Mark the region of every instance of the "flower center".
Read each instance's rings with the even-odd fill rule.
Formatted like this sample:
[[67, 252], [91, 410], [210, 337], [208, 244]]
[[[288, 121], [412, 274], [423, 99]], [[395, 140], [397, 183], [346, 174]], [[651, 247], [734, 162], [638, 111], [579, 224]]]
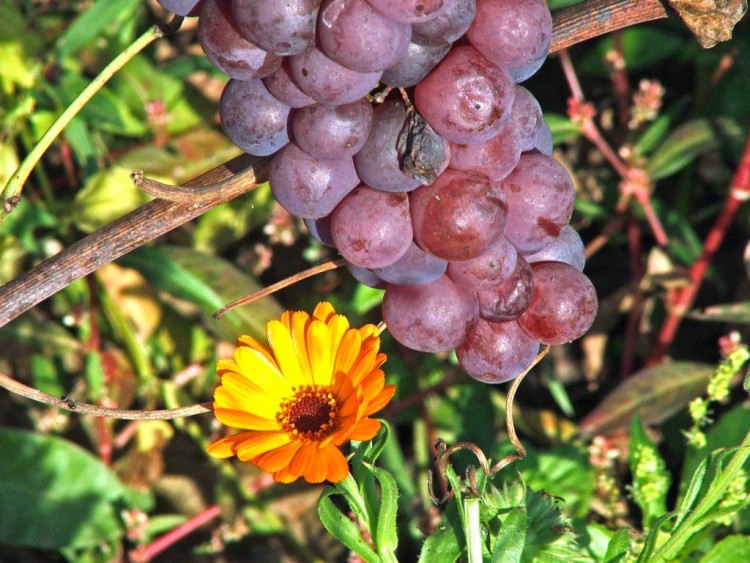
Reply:
[[285, 431], [294, 439], [301, 439], [307, 441], [319, 441], [332, 433], [338, 420], [338, 414], [336, 402], [328, 386], [307, 385], [293, 388], [294, 396], [281, 402], [279, 410], [276, 415], [276, 419], [280, 426]]

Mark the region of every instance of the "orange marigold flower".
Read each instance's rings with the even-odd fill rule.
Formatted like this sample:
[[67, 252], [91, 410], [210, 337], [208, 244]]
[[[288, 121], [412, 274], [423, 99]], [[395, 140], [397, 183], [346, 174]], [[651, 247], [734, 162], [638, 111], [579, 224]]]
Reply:
[[271, 351], [249, 336], [240, 336], [233, 360], [219, 360], [217, 369], [221, 382], [214, 395], [214, 414], [222, 424], [244, 430], [209, 444], [208, 454], [221, 458], [236, 456], [274, 474], [276, 482], [290, 483], [301, 477], [311, 483], [342, 481], [348, 474], [348, 464], [339, 447], [350, 439], [362, 441], [372, 439], [380, 428], [380, 422], [368, 417], [384, 407], [394, 395], [395, 385], [385, 385], [385, 376], [380, 368], [387, 358], [379, 352], [380, 340], [377, 326], [369, 324], [358, 329], [350, 328], [347, 318], [335, 312], [331, 304], [323, 302], [316, 307], [311, 318], [307, 313], [286, 311], [279, 321], [270, 321], [265, 328]]

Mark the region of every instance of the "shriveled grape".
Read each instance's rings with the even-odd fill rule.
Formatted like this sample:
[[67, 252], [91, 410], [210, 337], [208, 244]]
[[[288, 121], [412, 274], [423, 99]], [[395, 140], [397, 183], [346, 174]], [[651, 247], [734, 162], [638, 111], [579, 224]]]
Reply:
[[519, 255], [516, 261], [516, 266], [511, 276], [492, 289], [477, 292], [480, 316], [486, 320], [495, 322], [508, 321], [518, 318], [528, 307], [533, 295], [534, 285], [534, 279], [530, 265]]

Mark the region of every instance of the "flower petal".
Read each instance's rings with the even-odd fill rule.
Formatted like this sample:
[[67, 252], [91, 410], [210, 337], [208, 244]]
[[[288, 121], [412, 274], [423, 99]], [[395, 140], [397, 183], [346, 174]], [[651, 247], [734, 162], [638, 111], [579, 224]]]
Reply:
[[334, 371], [340, 371], [348, 373], [354, 363], [359, 355], [361, 347], [361, 338], [359, 332], [355, 329], [349, 329], [343, 336], [337, 351], [334, 367]]
[[279, 483], [288, 484], [296, 481], [299, 477], [298, 475], [294, 475], [289, 472], [288, 468], [283, 468], [273, 474], [274, 480]]
[[325, 451], [330, 447], [335, 447], [333, 446], [328, 446], [321, 449], [316, 447], [316, 454], [314, 455], [308, 468], [303, 475], [305, 479], [308, 483], [319, 483], [325, 481], [328, 474], [328, 457]]
[[294, 441], [286, 445], [271, 451], [266, 452], [252, 460], [253, 463], [262, 469], [269, 472], [274, 473], [290, 465], [291, 461], [294, 457], [302, 445], [302, 441]]
[[[279, 409], [279, 405], [283, 399], [291, 394], [291, 390], [283, 379], [279, 378], [261, 387], [256, 381], [239, 374], [227, 372], [222, 379], [222, 384], [218, 389], [224, 388], [227, 394], [231, 395], [233, 405], [219, 405], [234, 408], [239, 408], [265, 418], [274, 419]], [[220, 402], [216, 392], [216, 401]]]
[[275, 450], [291, 443], [291, 439], [286, 432], [276, 431], [251, 431], [242, 433], [246, 438], [238, 444], [236, 449], [238, 458], [242, 461], [249, 461], [257, 457], [266, 452]]
[[395, 385], [386, 385], [380, 393], [376, 397], [372, 398], [367, 406], [366, 413], [368, 415], [373, 414], [383, 409], [390, 401], [395, 393], [396, 389]]
[[322, 321], [327, 322], [331, 316], [335, 315], [335, 311], [332, 305], [328, 302], [320, 302], [315, 308], [313, 312], [313, 317]]
[[356, 423], [352, 429], [348, 437], [351, 440], [364, 441], [372, 439], [380, 429], [381, 423], [379, 420], [370, 418], [363, 418]]
[[307, 472], [317, 453], [317, 444], [313, 443], [304, 443], [300, 449], [298, 450], [289, 464], [289, 470], [291, 474], [302, 476]]
[[240, 429], [264, 431], [276, 431], [280, 430], [278, 423], [274, 419], [265, 418], [243, 410], [237, 410], [220, 407], [214, 407], [214, 414], [219, 421], [226, 426]]
[[330, 332], [326, 324], [318, 320], [314, 320], [308, 328], [307, 337], [307, 344], [312, 372], [312, 380], [314, 384], [326, 386], [330, 385], [333, 373], [333, 359], [331, 355], [331, 345]]
[[341, 482], [349, 473], [349, 467], [345, 457], [341, 451], [337, 447], [329, 446], [324, 449], [327, 460], [328, 470], [327, 480], [333, 483]]
[[299, 311], [292, 313], [290, 319], [290, 332], [297, 358], [304, 377], [306, 381], [311, 381], [312, 377], [310, 364], [312, 360], [312, 353], [309, 349], [307, 335], [311, 320], [309, 316], [306, 312]]
[[276, 362], [269, 363], [267, 357], [261, 352], [252, 348], [246, 347], [240, 347], [235, 350], [234, 358], [238, 368], [237, 372], [253, 380], [258, 387], [265, 388], [272, 386], [279, 387], [283, 390], [279, 392], [285, 395], [291, 392], [291, 388], [285, 379], [279, 366]]
[[307, 384], [296, 353], [290, 331], [282, 322], [273, 320], [267, 324], [267, 334], [269, 342], [273, 350], [274, 355], [283, 374], [291, 386], [301, 386]]
[[246, 432], [236, 433], [222, 438], [210, 444], [207, 449], [208, 453], [213, 457], [222, 458], [233, 457], [236, 453], [237, 445], [248, 437]]

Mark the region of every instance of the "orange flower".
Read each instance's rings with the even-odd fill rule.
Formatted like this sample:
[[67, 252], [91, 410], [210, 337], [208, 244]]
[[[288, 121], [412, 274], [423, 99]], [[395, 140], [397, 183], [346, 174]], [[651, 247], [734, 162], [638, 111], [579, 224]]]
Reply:
[[241, 461], [248, 461], [273, 474], [277, 482], [290, 483], [301, 477], [311, 483], [342, 481], [348, 474], [348, 464], [339, 447], [350, 439], [362, 441], [372, 439], [380, 428], [380, 422], [368, 417], [384, 407], [394, 395], [395, 385], [385, 385], [385, 376], [380, 368], [387, 356], [378, 353], [380, 342], [377, 326], [369, 324], [358, 329], [350, 328], [346, 317], [336, 314], [332, 306], [324, 301], [315, 308], [312, 318], [305, 312], [286, 311], [279, 320], [267, 323], [266, 331], [271, 351], [249, 336], [240, 336], [233, 360], [220, 360], [216, 367], [222, 383], [215, 391], [214, 414], [221, 423], [244, 431], [223, 438], [209, 445], [208, 452], [213, 457], [226, 458], [236, 455]]

